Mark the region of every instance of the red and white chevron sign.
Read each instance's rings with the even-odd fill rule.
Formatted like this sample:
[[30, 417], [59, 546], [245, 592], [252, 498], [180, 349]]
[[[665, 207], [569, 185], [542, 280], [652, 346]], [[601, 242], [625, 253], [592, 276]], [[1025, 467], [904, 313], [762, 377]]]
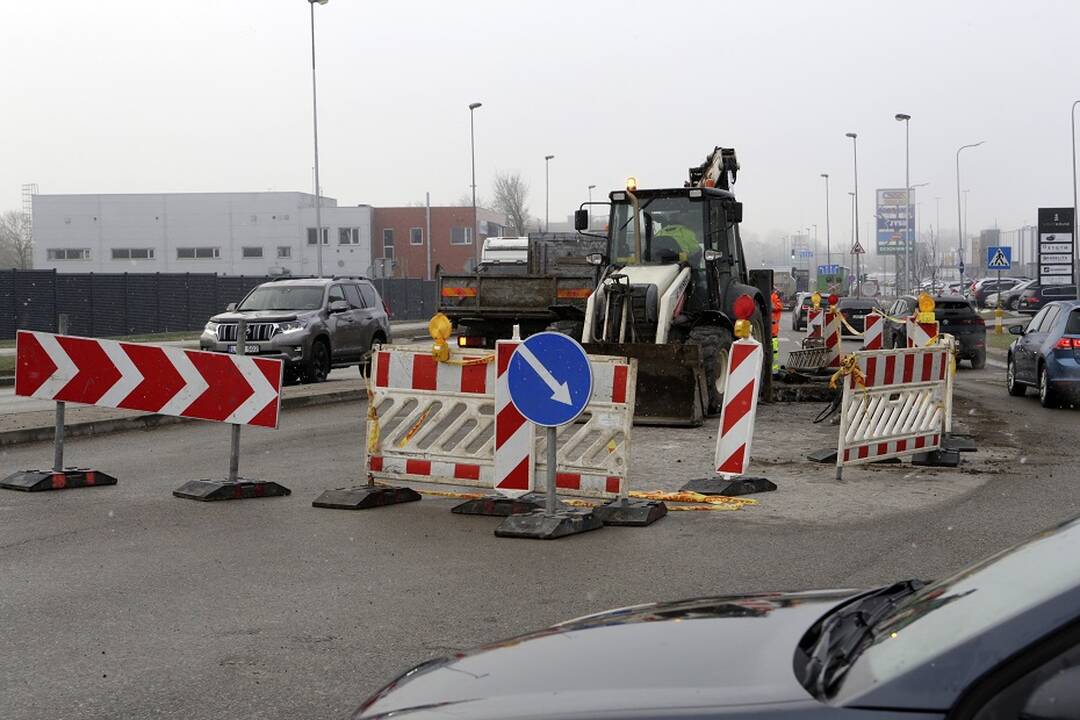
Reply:
[[749, 465], [758, 395], [758, 385], [764, 356], [761, 344], [751, 338], [736, 340], [732, 345], [729, 355], [719, 432], [717, 438], [715, 461], [716, 473], [730, 477], [744, 474]]
[[279, 412], [283, 362], [277, 359], [242, 356], [26, 331], [19, 331], [17, 337], [16, 395], [229, 423], [277, 428]]

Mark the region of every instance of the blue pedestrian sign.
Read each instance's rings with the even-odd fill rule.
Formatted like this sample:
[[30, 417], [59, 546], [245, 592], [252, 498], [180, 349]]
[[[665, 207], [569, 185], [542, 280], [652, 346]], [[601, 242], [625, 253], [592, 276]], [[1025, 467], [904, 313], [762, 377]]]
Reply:
[[1011, 247], [1007, 246], [990, 246], [986, 248], [986, 269], [993, 271], [1006, 271], [1011, 269]]
[[591, 397], [593, 380], [591, 367], [587, 354], [580, 344], [566, 335], [549, 331], [532, 335], [519, 345], [512, 356], [507, 371], [507, 379], [511, 402], [527, 420], [544, 427], [555, 427], [571, 423], [583, 412]]

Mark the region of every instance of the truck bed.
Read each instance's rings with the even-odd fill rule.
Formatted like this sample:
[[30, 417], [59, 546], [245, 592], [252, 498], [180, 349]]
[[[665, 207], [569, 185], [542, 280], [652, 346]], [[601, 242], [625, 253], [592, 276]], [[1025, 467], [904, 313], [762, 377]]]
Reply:
[[480, 273], [469, 275], [440, 275], [438, 284], [439, 310], [453, 320], [511, 320], [518, 319], [555, 320], [559, 316], [551, 310], [552, 306], [575, 306], [583, 312], [594, 285], [594, 274], [584, 269], [580, 275], [509, 275]]

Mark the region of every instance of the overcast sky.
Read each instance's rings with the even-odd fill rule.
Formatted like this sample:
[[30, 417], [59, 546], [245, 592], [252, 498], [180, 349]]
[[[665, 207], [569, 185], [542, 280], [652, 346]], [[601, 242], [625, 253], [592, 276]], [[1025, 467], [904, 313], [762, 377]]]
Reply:
[[[642, 187], [679, 184], [715, 144], [736, 147], [742, 168], [736, 190], [745, 205], [745, 227], [764, 236], [825, 224], [823, 172], [831, 173], [833, 242], [846, 244], [850, 232], [851, 142], [843, 133], [858, 132], [861, 232], [871, 228], [875, 188], [904, 186], [904, 133], [895, 113], [911, 114], [911, 183], [931, 183], [921, 194], [924, 223], [935, 223], [935, 197], [941, 197], [941, 226], [956, 232], [955, 151], [960, 144], [984, 140], [986, 145], [963, 154], [963, 187], [970, 189], [969, 228], [1033, 224], [1038, 205], [1071, 205], [1069, 106], [1080, 94], [1080, 2], [928, 1], [650, 2], [540, 2], [332, 0], [316, 7], [321, 164], [323, 191], [343, 204], [393, 205], [417, 202], [430, 190], [433, 204], [450, 204], [469, 191], [469, 101], [484, 102], [475, 115], [479, 194], [489, 196], [495, 170], [519, 171], [531, 186], [531, 213], [544, 215], [544, 159], [551, 153], [551, 219], [562, 220], [585, 198], [589, 183], [606, 193], [634, 174]], [[310, 39], [308, 4], [303, 0], [5, 0], [0, 6], [0, 61], [6, 85], [0, 119], [0, 209], [19, 208], [21, 183], [37, 182], [42, 193], [312, 190]]]

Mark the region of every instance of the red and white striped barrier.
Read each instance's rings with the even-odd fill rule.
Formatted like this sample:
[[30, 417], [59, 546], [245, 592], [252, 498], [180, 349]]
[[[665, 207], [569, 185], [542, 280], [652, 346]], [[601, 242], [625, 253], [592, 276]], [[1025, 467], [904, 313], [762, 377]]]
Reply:
[[824, 312], [824, 345], [826, 350], [827, 360], [827, 367], [832, 368], [839, 368], [841, 363], [841, 316], [839, 312], [831, 310]]
[[883, 331], [885, 324], [885, 317], [873, 311], [864, 316], [864, 329], [863, 336], [864, 342], [862, 350], [879, 350], [883, 349]]
[[758, 394], [758, 385], [764, 356], [761, 344], [751, 338], [736, 340], [731, 346], [719, 429], [717, 437], [715, 460], [716, 473], [729, 478], [745, 474], [749, 466]]
[[28, 331], [18, 331], [16, 354], [16, 395], [235, 424], [278, 427], [283, 362], [278, 359], [234, 355]]
[[[518, 341], [499, 341], [494, 355], [484, 351], [455, 350], [454, 358], [459, 364], [437, 362], [426, 349], [393, 348], [380, 350], [375, 354], [372, 396], [378, 430], [368, 461], [369, 473], [378, 480], [423, 482], [493, 488], [512, 497], [533, 490], [538, 458], [545, 456], [533, 429], [510, 402], [505, 372]], [[563, 494], [596, 497], [613, 497], [626, 494], [637, 365], [623, 358], [590, 355], [594, 380], [592, 397], [580, 421], [560, 428], [556, 487]]]
[[535, 486], [534, 462], [532, 453], [535, 448], [535, 426], [524, 418], [511, 401], [508, 384], [507, 368], [514, 351], [520, 344], [520, 340], [499, 340], [496, 345], [496, 382], [494, 396], [495, 408], [494, 431], [495, 436], [494, 457], [494, 487], [498, 492], [511, 496], [517, 496], [532, 491]]
[[925, 347], [936, 343], [939, 335], [939, 324], [937, 321], [929, 322], [919, 322], [912, 318], [906, 319], [906, 336], [908, 348], [919, 347]]
[[927, 347], [855, 352], [856, 369], [844, 379], [837, 458], [837, 467], [875, 461], [938, 449], [951, 409], [950, 356], [948, 347], [935, 345]]
[[820, 308], [810, 308], [808, 311], [808, 318], [806, 339], [819, 339], [824, 337], [824, 310]]

